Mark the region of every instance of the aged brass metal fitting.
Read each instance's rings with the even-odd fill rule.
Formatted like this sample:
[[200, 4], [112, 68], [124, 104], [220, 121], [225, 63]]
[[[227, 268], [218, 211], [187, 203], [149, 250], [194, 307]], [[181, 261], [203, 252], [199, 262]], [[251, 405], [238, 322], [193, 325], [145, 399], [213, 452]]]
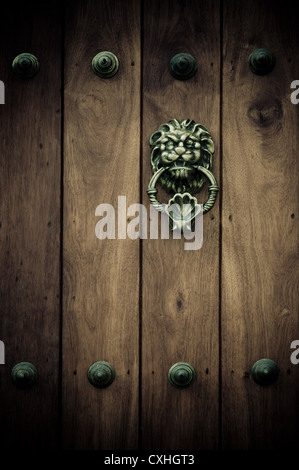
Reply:
[[37, 74], [40, 68], [40, 66], [39, 61], [36, 56], [30, 53], [21, 53], [13, 60], [12, 67], [14, 71], [17, 76], [24, 79], [31, 78]]
[[109, 78], [115, 75], [119, 68], [119, 62], [116, 56], [112, 52], [104, 51], [99, 53], [93, 58], [92, 63], [92, 69], [95, 74], [102, 78]]
[[272, 384], [277, 381], [279, 374], [280, 370], [277, 364], [273, 360], [264, 358], [257, 361], [253, 366], [251, 372], [252, 379], [258, 384], [262, 386], [267, 386]]
[[256, 74], [260, 75], [264, 75], [270, 73], [273, 69], [275, 65], [276, 61], [274, 54], [270, 51], [264, 48], [260, 48], [253, 51], [250, 55], [248, 60], [251, 71]]
[[107, 387], [112, 384], [115, 378], [115, 371], [113, 367], [108, 362], [104, 361], [99, 361], [92, 364], [88, 370], [88, 374], [87, 372], [89, 382], [94, 386], [98, 388], [103, 388]]
[[197, 70], [197, 63], [195, 59], [191, 54], [187, 53], [179, 53], [171, 58], [169, 65], [170, 72], [173, 77], [179, 80], [185, 80], [189, 79], [194, 76]]
[[169, 370], [168, 375], [169, 382], [175, 387], [180, 388], [186, 388], [192, 385], [195, 379], [196, 375], [193, 366], [187, 363], [183, 362], [178, 362], [172, 366]]
[[[191, 195], [199, 191], [206, 181], [210, 181], [208, 199], [203, 206], [203, 213], [208, 212], [214, 205], [219, 189], [217, 181], [210, 170], [212, 163], [212, 156], [214, 152], [214, 143], [208, 130], [202, 125], [188, 119], [182, 120], [173, 119], [167, 123], [161, 125], [150, 137], [151, 157], [151, 163], [153, 174], [148, 186], [147, 191], [151, 203], [156, 210], [167, 214], [172, 230], [178, 229], [183, 231], [185, 227], [189, 227], [201, 210], [201, 206], [197, 202], [197, 198]], [[157, 192], [156, 185], [158, 181], [167, 192], [175, 193], [174, 197], [170, 199], [167, 205], [159, 202], [156, 196]], [[172, 210], [174, 206], [178, 207], [177, 212]]]
[[34, 385], [37, 381], [38, 377], [38, 373], [36, 367], [32, 364], [28, 362], [20, 362], [14, 366], [11, 372], [11, 376], [14, 383], [17, 387], [22, 388], [29, 388]]

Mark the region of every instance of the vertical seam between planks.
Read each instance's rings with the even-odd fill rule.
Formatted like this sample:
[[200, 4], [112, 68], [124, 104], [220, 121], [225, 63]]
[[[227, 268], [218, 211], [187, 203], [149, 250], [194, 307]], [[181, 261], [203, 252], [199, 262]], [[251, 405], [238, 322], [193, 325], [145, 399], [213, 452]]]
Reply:
[[220, 167], [219, 178], [220, 188], [219, 209], [220, 224], [219, 225], [219, 323], [218, 327], [219, 335], [219, 387], [218, 391], [219, 395], [219, 444], [218, 444], [220, 451], [222, 448], [222, 327], [221, 329], [222, 323], [222, 233], [223, 227], [222, 223], [223, 209], [222, 203], [223, 185], [223, 141], [222, 143], [223, 135], [223, 63], [223, 0], [220, 0], [220, 85], [219, 83], [220, 89], [219, 118], [220, 134], [219, 151]]
[[58, 412], [59, 418], [59, 446], [61, 450], [63, 448], [62, 435], [62, 398], [63, 394], [62, 387], [62, 369], [63, 365], [62, 363], [63, 341], [63, 232], [63, 224], [64, 220], [63, 216], [64, 210], [64, 68], [65, 56], [64, 52], [65, 38], [65, 1], [63, 1], [60, 8], [61, 22], [61, 58], [60, 62], [61, 70], [60, 94], [61, 110], [60, 137], [61, 142], [60, 151], [61, 164], [60, 169], [60, 273], [59, 292], [60, 306], [59, 310], [60, 314], [59, 335], [59, 390], [58, 394], [59, 398], [58, 406], [59, 410]]
[[[142, 273], [143, 242], [140, 237], [139, 244], [139, 372], [138, 395], [139, 398], [138, 403], [138, 449], [142, 449], [142, 307], [143, 309], [142, 296], [143, 292], [142, 285], [143, 278]], [[139, 180], [140, 202], [142, 204], [143, 196], [143, 125], [143, 53], [144, 25], [143, 21], [144, 15], [144, 7], [143, 0], [140, 0], [140, 99], [140, 150], [139, 161], [140, 173]]]

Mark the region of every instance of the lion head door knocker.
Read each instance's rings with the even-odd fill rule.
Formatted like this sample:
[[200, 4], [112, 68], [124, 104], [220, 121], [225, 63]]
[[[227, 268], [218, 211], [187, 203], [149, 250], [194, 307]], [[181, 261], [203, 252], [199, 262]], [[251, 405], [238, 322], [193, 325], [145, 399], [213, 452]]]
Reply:
[[[188, 119], [182, 120], [174, 119], [162, 125], [150, 136], [151, 158], [151, 163], [153, 174], [147, 189], [148, 196], [155, 210], [168, 214], [171, 230], [179, 230], [190, 229], [196, 216], [201, 212], [206, 213], [213, 207], [219, 190], [217, 182], [210, 170], [214, 151], [214, 143], [208, 130], [202, 125]], [[209, 197], [205, 204], [198, 204], [196, 197], [191, 196], [201, 189], [208, 178], [210, 183], [209, 190]], [[156, 185], [159, 179], [163, 188], [170, 193], [175, 193], [167, 204], [160, 203], [156, 197], [157, 192]], [[174, 206], [178, 210], [173, 210]]]

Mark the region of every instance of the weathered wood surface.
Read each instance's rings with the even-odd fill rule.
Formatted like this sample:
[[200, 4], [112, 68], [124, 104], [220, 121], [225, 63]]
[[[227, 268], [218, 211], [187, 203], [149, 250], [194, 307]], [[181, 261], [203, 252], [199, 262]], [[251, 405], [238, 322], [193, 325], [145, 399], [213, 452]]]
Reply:
[[[224, 2], [223, 41], [223, 123], [222, 232], [222, 320], [221, 324], [222, 344], [222, 436], [224, 449], [262, 449], [295, 448], [298, 441], [298, 381], [299, 367], [291, 364], [291, 342], [298, 338], [299, 327], [298, 310], [298, 144], [298, 109], [290, 102], [291, 82], [299, 76], [298, 63], [298, 48], [296, 20], [299, 11], [294, 2], [242, 2], [241, 10], [238, 2]], [[252, 365], [261, 358], [270, 358], [279, 364], [280, 374], [278, 382], [264, 389], [254, 383], [249, 376]], [[248, 59], [250, 52], [264, 46], [276, 55], [276, 66], [269, 75], [259, 76], [249, 72]]]
[[[144, 240], [142, 251], [142, 440], [144, 449], [187, 449], [216, 448], [218, 444], [218, 406], [219, 345], [218, 329], [219, 295], [219, 207], [218, 201], [213, 210], [203, 217], [203, 247], [198, 251], [184, 250], [184, 239], [178, 240], [170, 239]], [[220, 146], [220, 35], [219, 2], [144, 1], [143, 91], [143, 203], [149, 207], [146, 189], [151, 177], [149, 137], [160, 125], [174, 118], [181, 119], [189, 118], [206, 126], [212, 134], [215, 144], [213, 172], [218, 179], [220, 164], [219, 150]], [[194, 56], [198, 63], [198, 73], [188, 81], [178, 81], [171, 76], [168, 67], [170, 59], [179, 52], [187, 52]], [[188, 389], [182, 390], [175, 389], [168, 381], [168, 370], [175, 362], [188, 362], [195, 368], [197, 376], [195, 383]], [[204, 203], [208, 196], [206, 190], [199, 197], [199, 202]]]
[[[0, 106], [1, 157], [0, 162], [0, 252], [2, 271], [0, 282], [0, 340], [4, 342], [6, 364], [0, 366], [1, 448], [58, 449], [60, 439], [64, 450], [134, 450], [138, 448], [159, 450], [260, 449], [296, 449], [298, 441], [298, 365], [291, 364], [291, 343], [299, 337], [298, 304], [298, 107], [290, 102], [292, 80], [299, 80], [297, 19], [299, 9], [293, 1], [202, 1], [158, 0], [66, 1], [64, 8], [54, 0], [47, 3], [28, 2], [21, 8], [15, 3], [1, 15], [0, 78], [5, 83], [5, 105]], [[150, 210], [146, 189], [151, 177], [149, 137], [162, 124], [173, 118], [190, 118], [207, 126], [216, 142], [212, 170], [221, 188], [215, 207], [204, 216], [202, 249], [185, 251], [183, 239], [132, 240], [128, 239], [100, 240], [96, 237], [96, 207], [104, 202], [115, 207], [117, 231], [119, 196], [126, 196], [126, 207], [141, 201]], [[196, 58], [199, 67], [195, 76], [186, 82], [173, 79], [168, 68], [170, 59], [178, 52], [188, 52]], [[281, 371], [277, 383], [261, 388], [249, 376], [256, 360], [267, 357], [276, 361]], [[18, 390], [11, 381], [10, 371], [20, 361], [31, 361], [39, 371], [38, 384], [31, 390]], [[38, 76], [24, 81], [13, 75], [11, 62], [19, 52], [33, 52], [42, 64]], [[276, 55], [276, 66], [269, 75], [257, 76], [248, 69], [248, 55], [259, 46], [268, 48]], [[117, 377], [108, 389], [96, 389], [86, 379], [90, 364], [103, 360], [113, 364]], [[196, 369], [196, 382], [187, 390], [172, 388], [167, 377], [169, 368], [178, 361], [188, 362]], [[103, 49], [115, 53], [121, 66], [115, 76], [107, 80], [96, 77], [91, 68], [92, 58]], [[203, 203], [208, 197], [207, 186], [197, 198]], [[166, 203], [168, 196], [159, 190], [159, 197]], [[134, 217], [127, 214], [127, 224]]]
[[[98, 450], [105, 449], [135, 449], [138, 445], [139, 336], [139, 242], [128, 238], [123, 240], [111, 239], [99, 240], [95, 234], [95, 227], [100, 218], [95, 216], [96, 207], [103, 203], [113, 205], [117, 216], [118, 196], [126, 196], [128, 206], [139, 201], [140, 120], [140, 14], [138, 1], [127, 3], [121, 1], [81, 2], [71, 1], [66, 6], [64, 158], [64, 200], [63, 235], [64, 247], [63, 270], [63, 400], [62, 404], [63, 446], [68, 449]], [[103, 360], [112, 364], [116, 372], [116, 379], [108, 389], [97, 389], [90, 384], [87, 378], [87, 371], [92, 363]], [[113, 52], [119, 59], [120, 67], [116, 75], [109, 79], [98, 78], [91, 69], [92, 58], [98, 53], [105, 50]]]
[[[28, 1], [21, 6], [12, 2], [9, 8], [2, 8], [0, 20], [0, 48], [1, 78], [5, 85], [5, 104], [0, 106], [1, 155], [0, 162], [0, 263], [1, 267], [0, 290], [0, 337], [5, 345], [5, 364], [0, 366], [0, 419], [1, 423], [0, 448], [5, 449], [56, 449], [59, 437], [58, 400], [59, 395], [60, 293], [60, 146], [61, 99], [60, 95], [61, 75], [61, 65], [60, 7], [59, 2], [53, 1], [45, 5], [35, 1]], [[19, 390], [12, 382], [10, 374], [13, 366], [22, 361], [32, 362], [36, 367], [39, 375], [38, 383], [30, 390]], [[12, 60], [21, 52], [29, 52], [37, 56], [40, 62], [40, 71], [35, 77], [25, 80], [18, 78], [12, 70]]]

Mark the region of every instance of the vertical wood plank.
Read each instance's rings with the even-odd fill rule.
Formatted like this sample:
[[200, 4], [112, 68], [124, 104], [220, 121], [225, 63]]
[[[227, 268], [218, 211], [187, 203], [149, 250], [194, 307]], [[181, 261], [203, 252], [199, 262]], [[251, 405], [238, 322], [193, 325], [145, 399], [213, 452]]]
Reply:
[[[298, 6], [293, 2], [245, 1], [239, 9], [239, 2], [224, 1], [224, 23], [223, 60], [224, 68], [223, 91], [223, 184], [222, 330], [223, 392], [222, 396], [223, 448], [228, 449], [267, 449], [296, 448], [298, 443], [298, 382], [299, 367], [290, 363], [291, 342], [298, 338], [299, 329], [298, 308], [298, 168], [298, 108], [291, 103], [291, 82], [299, 77], [297, 28]], [[260, 358], [270, 358], [279, 364], [280, 372], [278, 382], [268, 387], [260, 387], [250, 379], [251, 366]], [[260, 46], [271, 50], [276, 56], [276, 66], [270, 74], [261, 77], [250, 72], [247, 63], [249, 54]]]
[[[139, 316], [139, 241], [128, 239], [118, 239], [117, 226], [118, 196], [126, 196], [127, 206], [139, 202], [140, 94], [140, 9], [138, 0], [131, 1], [66, 1], [65, 86], [64, 187], [64, 229], [63, 360], [63, 439], [65, 448], [79, 450], [122, 449], [134, 449], [138, 446]], [[95, 234], [95, 227], [100, 218], [95, 216], [96, 207], [101, 204], [111, 204], [116, 210], [116, 239], [99, 240]], [[116, 379], [107, 389], [98, 389], [91, 385], [87, 378], [87, 370], [95, 361], [108, 361], [116, 370]], [[91, 63], [94, 56], [101, 51], [112, 51], [118, 58], [120, 66], [116, 75], [109, 79], [100, 78], [92, 72]]]
[[[1, 11], [0, 26], [0, 77], [5, 85], [5, 105], [0, 106], [1, 151], [0, 166], [0, 256], [1, 260], [0, 297], [1, 310], [0, 325], [0, 339], [5, 343], [5, 364], [0, 366], [0, 446], [4, 449], [24, 449], [28, 450], [57, 449], [59, 433], [58, 425], [60, 313], [59, 261], [60, 257], [60, 167], [61, 163], [60, 144], [61, 106], [60, 90], [61, 82], [61, 12], [59, 2], [50, 1], [45, 4], [35, 1], [30, 1], [23, 3], [12, 1]], [[10, 374], [13, 366], [22, 361], [32, 362], [36, 367], [39, 375], [38, 383], [30, 390], [19, 390], [12, 382]], [[30, 52], [36, 55], [40, 62], [40, 71], [34, 78], [24, 80], [14, 75], [11, 64], [14, 58], [21, 52]]]
[[[218, 367], [219, 251], [219, 206], [217, 201], [213, 210], [203, 217], [203, 246], [199, 251], [184, 250], [184, 240], [164, 239], [143, 241], [142, 271], [143, 285], [142, 308], [142, 440], [144, 449], [216, 449], [218, 444]], [[205, 125], [210, 131], [215, 143], [213, 171], [217, 179], [219, 172], [219, 110], [220, 88], [220, 41], [219, 2], [144, 1], [143, 92], [143, 203], [150, 209], [146, 189], [151, 177], [149, 137], [160, 125], [172, 119], [192, 119]], [[198, 65], [198, 73], [188, 81], [178, 81], [171, 76], [168, 69], [170, 59], [179, 52], [188, 52], [196, 58]], [[196, 370], [197, 378], [192, 387], [184, 390], [175, 389], [168, 381], [168, 369], [178, 361], [189, 362]], [[207, 198], [207, 190], [197, 197], [203, 204]]]

